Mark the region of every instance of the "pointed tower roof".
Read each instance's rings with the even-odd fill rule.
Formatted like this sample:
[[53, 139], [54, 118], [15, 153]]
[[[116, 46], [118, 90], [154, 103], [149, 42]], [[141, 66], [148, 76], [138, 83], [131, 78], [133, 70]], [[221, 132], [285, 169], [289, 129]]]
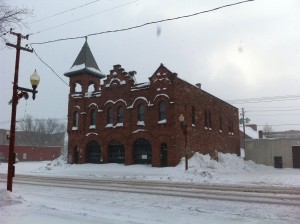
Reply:
[[105, 76], [100, 70], [89, 47], [86, 37], [86, 40], [82, 48], [73, 64], [71, 68], [68, 72], [64, 73], [65, 76], [70, 77], [78, 75], [85, 73], [99, 78], [104, 78]]

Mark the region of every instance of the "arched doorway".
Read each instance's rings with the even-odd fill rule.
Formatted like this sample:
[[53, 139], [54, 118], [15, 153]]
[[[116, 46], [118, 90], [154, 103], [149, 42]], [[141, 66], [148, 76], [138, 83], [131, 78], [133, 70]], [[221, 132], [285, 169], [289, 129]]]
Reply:
[[125, 150], [124, 146], [121, 142], [117, 140], [114, 140], [110, 143], [109, 148], [109, 162], [114, 163], [125, 163]]
[[163, 145], [162, 143], [160, 148], [161, 162], [161, 167], [167, 167], [168, 165], [168, 149], [167, 144], [163, 143]]
[[134, 156], [135, 164], [151, 164], [152, 157], [152, 153], [151, 144], [145, 139], [138, 139], [133, 145]]
[[75, 146], [73, 149], [73, 162], [74, 164], [78, 164], [79, 154], [79, 150], [78, 146]]
[[88, 143], [87, 148], [87, 160], [86, 158], [87, 163], [90, 163], [99, 164], [101, 159], [101, 149], [99, 144], [95, 141], [92, 141]]

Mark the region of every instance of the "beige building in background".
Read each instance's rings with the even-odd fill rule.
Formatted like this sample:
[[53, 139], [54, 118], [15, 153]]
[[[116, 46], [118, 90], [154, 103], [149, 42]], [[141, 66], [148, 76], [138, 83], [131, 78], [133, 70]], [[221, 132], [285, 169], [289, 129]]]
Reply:
[[275, 167], [276, 168], [300, 168], [300, 138], [294, 138], [292, 139], [247, 139], [245, 142], [245, 160], [251, 160], [258, 164], [262, 164]]

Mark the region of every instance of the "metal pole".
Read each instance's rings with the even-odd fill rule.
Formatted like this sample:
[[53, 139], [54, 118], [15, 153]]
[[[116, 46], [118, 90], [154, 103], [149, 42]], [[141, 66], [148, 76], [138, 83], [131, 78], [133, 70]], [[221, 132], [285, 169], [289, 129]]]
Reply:
[[245, 141], [246, 136], [245, 131], [245, 112], [243, 107], [242, 109], [242, 113], [243, 125], [243, 129], [244, 137], [243, 135], [244, 139], [244, 143]]
[[12, 106], [11, 120], [10, 133], [9, 153], [8, 164], [7, 186], [7, 190], [12, 192], [13, 176], [14, 178], [15, 170], [14, 164], [15, 162], [15, 155], [14, 151], [15, 141], [15, 136], [16, 116], [16, 112], [18, 100], [17, 96], [18, 86], [18, 78], [19, 68], [20, 52], [21, 38], [21, 34], [18, 34], [17, 36], [16, 55], [15, 70], [13, 87]]
[[188, 159], [187, 144], [187, 133], [188, 135], [187, 130], [187, 126], [186, 123], [184, 128], [185, 138], [185, 170], [188, 170]]

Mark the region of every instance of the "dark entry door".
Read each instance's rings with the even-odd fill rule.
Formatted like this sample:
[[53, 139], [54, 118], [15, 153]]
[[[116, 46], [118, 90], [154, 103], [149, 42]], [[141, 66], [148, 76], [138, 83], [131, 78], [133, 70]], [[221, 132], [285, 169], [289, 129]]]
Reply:
[[274, 167], [277, 168], [283, 168], [283, 166], [282, 157], [280, 156], [275, 156], [274, 159]]
[[125, 161], [125, 150], [124, 145], [120, 142], [116, 140], [113, 140], [109, 146], [110, 160], [111, 163], [124, 163]]
[[168, 149], [166, 144], [162, 144], [161, 147], [161, 167], [167, 167], [168, 165]]
[[292, 146], [292, 150], [293, 162], [293, 168], [300, 168], [300, 146]]
[[133, 148], [135, 155], [135, 163], [138, 164], [151, 164], [152, 157], [152, 153], [151, 144], [145, 139], [139, 139], [134, 143]]
[[100, 163], [101, 155], [101, 151], [100, 146], [97, 142], [93, 141], [92, 141], [88, 144], [87, 149], [87, 163], [93, 163], [98, 164]]
[[78, 153], [79, 148], [76, 146], [75, 148], [74, 146], [73, 158], [73, 162], [74, 164], [78, 164], [79, 152]]

